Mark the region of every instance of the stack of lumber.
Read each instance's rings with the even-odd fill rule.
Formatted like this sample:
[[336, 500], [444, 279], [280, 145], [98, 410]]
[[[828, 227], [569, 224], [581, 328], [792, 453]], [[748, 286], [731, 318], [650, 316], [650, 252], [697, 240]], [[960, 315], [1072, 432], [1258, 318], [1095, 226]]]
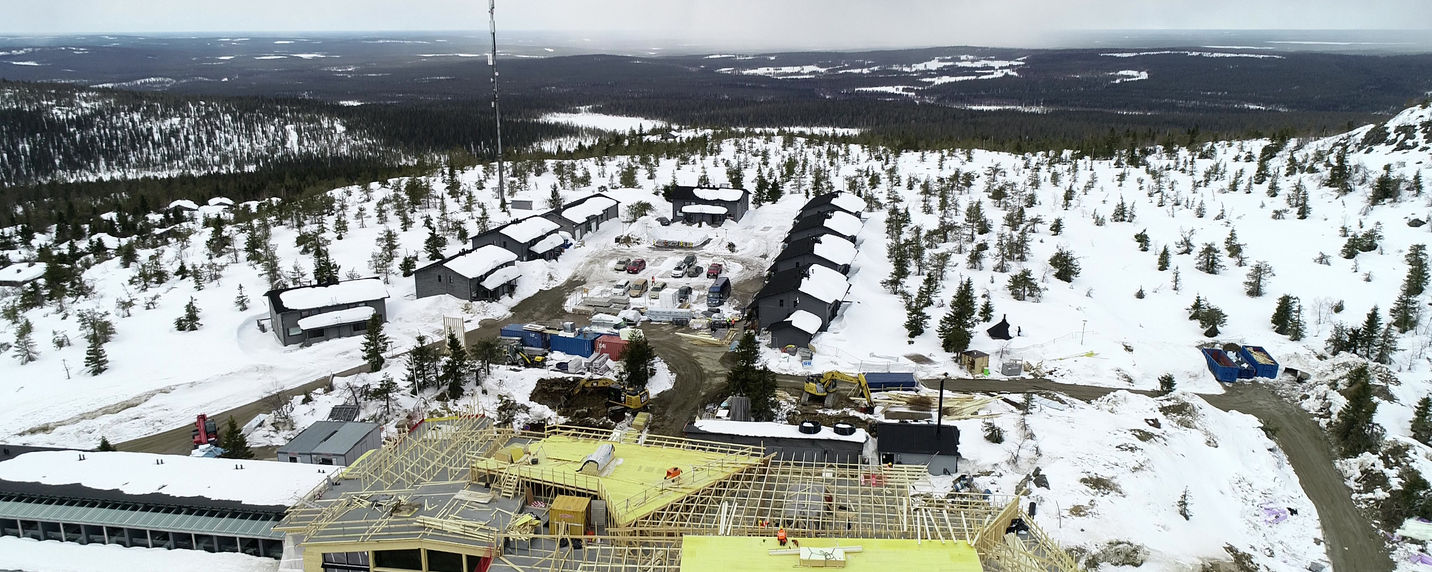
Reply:
[[[939, 390], [927, 390], [918, 392], [883, 392], [872, 395], [876, 405], [885, 408], [887, 414], [898, 411], [934, 411], [939, 403]], [[946, 392], [943, 402], [943, 413], [946, 420], [992, 418], [995, 414], [980, 414], [979, 411], [995, 400], [993, 397], [979, 397], [971, 395]]]

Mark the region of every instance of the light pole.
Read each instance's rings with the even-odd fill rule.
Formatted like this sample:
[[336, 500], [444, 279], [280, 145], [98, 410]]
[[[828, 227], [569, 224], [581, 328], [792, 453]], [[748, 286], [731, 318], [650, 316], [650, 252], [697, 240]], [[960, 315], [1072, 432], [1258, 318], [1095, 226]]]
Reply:
[[1084, 319], [1081, 328], [1081, 339], [1080, 337], [1081, 349], [1082, 349], [1084, 345], [1085, 333], [1087, 325], [1087, 319]]

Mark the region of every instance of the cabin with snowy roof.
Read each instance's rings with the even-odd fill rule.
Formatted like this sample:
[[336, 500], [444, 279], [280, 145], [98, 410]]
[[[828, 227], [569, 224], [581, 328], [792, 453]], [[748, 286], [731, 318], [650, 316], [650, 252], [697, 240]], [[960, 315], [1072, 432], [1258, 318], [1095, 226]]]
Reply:
[[852, 242], [835, 235], [822, 235], [807, 238], [791, 243], [777, 256], [771, 267], [771, 271], [778, 272], [795, 268], [806, 268], [812, 265], [820, 265], [847, 275], [857, 254], [856, 246]]
[[697, 224], [720, 225], [727, 220], [740, 221], [750, 208], [750, 193], [744, 189], [686, 186], [678, 185], [672, 187], [667, 197], [672, 205], [671, 219], [689, 224]]
[[597, 193], [566, 204], [541, 215], [544, 218], [558, 225], [560, 230], [572, 236], [574, 240], [579, 240], [589, 233], [596, 232], [604, 223], [619, 218], [618, 201], [604, 194]]
[[495, 300], [514, 293], [521, 271], [514, 265], [518, 255], [497, 245], [487, 245], [476, 249], [463, 251], [418, 269], [413, 273], [416, 289], [416, 297], [421, 298], [445, 294], [468, 301], [480, 301]]
[[863, 225], [863, 221], [857, 216], [842, 212], [828, 212], [830, 213], [815, 214], [798, 219], [788, 233], [783, 242], [789, 244], [811, 237], [827, 235], [834, 235], [854, 243], [859, 232]]
[[866, 205], [864, 200], [858, 196], [847, 192], [836, 192], [817, 195], [808, 201], [796, 217], [798, 219], [835, 212], [842, 212], [857, 216], [864, 210]]
[[46, 263], [28, 262], [22, 262], [7, 266], [0, 270], [0, 286], [19, 287], [31, 282], [38, 280], [43, 277], [48, 267]]
[[[789, 345], [802, 346], [809, 343], [809, 337], [826, 328], [836, 315], [849, 289], [845, 275], [824, 266], [815, 265], [802, 269], [794, 268], [774, 273], [753, 299], [752, 304], [756, 320], [773, 335], [772, 343], [778, 347]], [[777, 331], [781, 332], [780, 340], [774, 339]], [[796, 332], [802, 332], [810, 336], [802, 336]]]
[[312, 285], [272, 290], [264, 294], [269, 306], [269, 320], [274, 334], [283, 345], [304, 344], [331, 339], [365, 334], [367, 321], [375, 314], [386, 322], [386, 302], [389, 293], [379, 278], [364, 278], [320, 285]]
[[532, 216], [513, 221], [473, 237], [471, 242], [473, 251], [489, 244], [501, 247], [515, 254], [518, 261], [547, 260], [555, 259], [569, 243], [559, 232], [560, 228], [558, 224], [540, 216]]

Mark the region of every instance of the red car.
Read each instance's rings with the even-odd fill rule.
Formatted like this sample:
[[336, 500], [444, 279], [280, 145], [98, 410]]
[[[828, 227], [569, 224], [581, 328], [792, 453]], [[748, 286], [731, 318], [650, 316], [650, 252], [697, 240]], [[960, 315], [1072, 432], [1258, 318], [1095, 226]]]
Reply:
[[637, 258], [628, 263], [626, 267], [626, 272], [630, 274], [636, 274], [642, 272], [646, 267], [646, 260], [639, 258]]
[[713, 263], [708, 267], [707, 272], [707, 278], [715, 278], [719, 276], [723, 272], [724, 268], [722, 264], [718, 263]]

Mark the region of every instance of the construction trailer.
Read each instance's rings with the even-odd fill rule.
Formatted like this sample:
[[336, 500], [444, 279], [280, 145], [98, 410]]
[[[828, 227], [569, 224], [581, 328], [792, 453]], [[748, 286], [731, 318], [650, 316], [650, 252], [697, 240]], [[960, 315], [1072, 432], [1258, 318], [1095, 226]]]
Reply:
[[276, 451], [277, 460], [284, 462], [344, 466], [351, 464], [364, 454], [381, 446], [381, 428], [377, 423], [332, 421], [325, 420], [313, 423]]
[[870, 391], [875, 392], [883, 391], [900, 390], [912, 391], [918, 389], [919, 383], [913, 372], [868, 372], [863, 374]]
[[[326, 482], [293, 506], [275, 530], [287, 534], [286, 565], [301, 565], [306, 572], [321, 572], [339, 562], [367, 562], [376, 569], [439, 570], [559, 570], [676, 572], [728, 568], [733, 561], [752, 564], [754, 570], [790, 569], [803, 561], [830, 563], [838, 545], [850, 569], [1051, 572], [1075, 572], [1079, 567], [1023, 510], [1021, 497], [962, 493], [931, 495], [929, 477], [923, 466], [800, 462], [779, 460], [760, 446], [742, 446], [616, 430], [553, 426], [536, 433], [495, 426], [484, 416], [461, 416], [420, 422], [401, 437]], [[803, 550], [772, 552], [777, 526], [799, 541]], [[612, 460], [594, 473], [580, 471], [594, 453], [609, 447]], [[584, 518], [584, 535], [576, 533], [576, 519]], [[806, 547], [831, 553], [804, 553]]]

